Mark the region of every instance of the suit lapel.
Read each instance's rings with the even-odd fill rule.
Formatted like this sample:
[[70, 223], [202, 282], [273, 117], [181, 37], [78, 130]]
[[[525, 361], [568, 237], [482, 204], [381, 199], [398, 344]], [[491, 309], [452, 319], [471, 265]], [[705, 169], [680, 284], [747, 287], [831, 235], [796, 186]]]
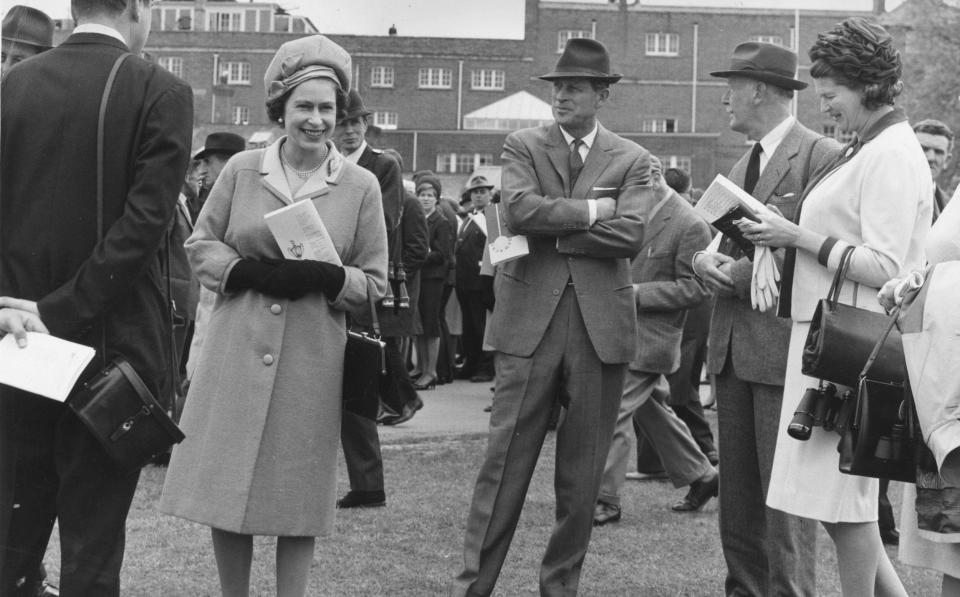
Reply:
[[790, 169], [790, 160], [797, 155], [802, 137], [800, 129], [795, 123], [790, 129], [770, 158], [760, 177], [752, 195], [763, 203], [767, 203], [776, 187]]
[[374, 154], [371, 147], [368, 145], [366, 145], [362, 153], [357, 161], [357, 165], [368, 170], [372, 170], [372, 163]]
[[281, 141], [280, 139], [266, 149], [261, 159], [260, 172], [262, 182], [267, 189], [283, 203], [287, 205], [292, 204], [293, 200], [292, 195], [283, 170], [279, 154]]
[[559, 126], [555, 122], [549, 129], [546, 144], [546, 152], [549, 160], [559, 176], [562, 180], [564, 192], [567, 197], [572, 196], [572, 189], [570, 189], [569, 164], [569, 159], [570, 151], [560, 130]]
[[575, 187], [572, 191], [572, 196], [580, 198], [589, 198], [589, 191], [593, 188], [594, 184], [607, 167], [612, 158], [609, 153], [612, 146], [610, 134], [603, 126], [598, 124], [598, 131], [587, 157]]
[[[654, 242], [653, 241], [666, 227], [667, 222], [673, 217], [676, 209], [676, 205], [672, 198], [674, 191], [671, 190], [671, 193], [667, 195], [656, 204], [647, 217], [647, 222], [644, 234], [644, 239], [641, 248], [641, 252]], [[676, 198], [682, 200], [682, 198]]]

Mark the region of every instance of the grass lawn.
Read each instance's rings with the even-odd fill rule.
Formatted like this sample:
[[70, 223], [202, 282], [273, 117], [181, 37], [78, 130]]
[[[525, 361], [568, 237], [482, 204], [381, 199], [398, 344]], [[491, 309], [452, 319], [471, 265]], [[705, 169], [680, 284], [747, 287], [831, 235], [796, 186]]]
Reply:
[[[460, 565], [465, 518], [486, 439], [472, 434], [464, 437], [393, 442], [383, 447], [388, 495], [387, 508], [339, 511], [335, 534], [319, 540], [308, 595], [347, 597], [400, 596], [421, 597], [447, 594], [448, 584]], [[665, 482], [626, 482], [623, 522], [595, 529], [580, 582], [581, 596], [651, 597], [693, 597], [722, 595], [725, 570], [718, 536], [716, 501], [712, 500], [700, 514], [676, 514], [668, 506], [684, 493]], [[141, 597], [195, 597], [220, 595], [208, 528], [160, 514], [156, 509], [165, 469], [150, 467], [144, 471], [128, 524], [128, 540], [123, 576], [123, 596]], [[506, 597], [538, 594], [538, 567], [554, 516], [552, 480], [554, 443], [552, 435], [545, 445], [516, 534], [495, 595]], [[255, 541], [253, 595], [274, 595], [274, 540], [260, 537]], [[822, 530], [819, 543], [819, 594], [839, 595], [833, 546]], [[911, 595], [939, 595], [939, 579], [935, 573], [902, 565], [893, 560]], [[56, 536], [47, 555], [48, 570], [55, 580], [59, 563]], [[348, 489], [345, 468], [340, 466], [340, 494]], [[901, 488], [895, 482], [890, 489], [896, 510]]]

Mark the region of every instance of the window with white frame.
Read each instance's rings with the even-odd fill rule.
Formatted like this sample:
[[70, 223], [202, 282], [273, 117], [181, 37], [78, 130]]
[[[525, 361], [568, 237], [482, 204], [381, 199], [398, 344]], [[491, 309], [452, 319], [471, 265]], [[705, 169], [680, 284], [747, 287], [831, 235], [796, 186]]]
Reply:
[[471, 71], [471, 88], [475, 90], [503, 90], [505, 85], [505, 74], [503, 70], [491, 69], [476, 69]]
[[241, 106], [237, 105], [232, 107], [232, 122], [236, 125], [247, 125], [250, 121], [250, 112], [248, 106]]
[[562, 53], [569, 39], [587, 38], [591, 38], [591, 32], [588, 30], [560, 30], [558, 33], [558, 38], [557, 53]]
[[674, 33], [656, 32], [658, 33], [647, 33], [645, 37], [645, 53], [649, 56], [679, 56], [679, 35]]
[[211, 11], [209, 14], [209, 31], [243, 31], [242, 19], [243, 15], [241, 12], [231, 12]]
[[660, 156], [661, 165], [664, 170], [668, 168], [679, 168], [692, 176], [692, 158], [689, 156], [667, 155], [669, 156]]
[[641, 127], [641, 131], [645, 133], [673, 133], [677, 132], [677, 120], [673, 118], [647, 118], [642, 120]]
[[483, 153], [461, 152], [463, 153], [442, 153], [437, 155], [436, 168], [436, 173], [461, 173], [468, 174], [482, 166], [493, 165], [493, 154]]
[[251, 67], [249, 62], [234, 61], [236, 62], [226, 62], [222, 63], [221, 72], [226, 74], [226, 84], [231, 85], [240, 85], [244, 84], [249, 85], [251, 82]]
[[754, 42], [767, 43], [776, 45], [783, 46], [783, 41], [781, 36], [775, 35], [754, 35], [749, 37], [749, 41]]
[[165, 56], [161, 56], [157, 61], [160, 66], [179, 78], [183, 78], [183, 61], [181, 57]]
[[374, 111], [373, 116], [373, 124], [376, 126], [386, 130], [394, 130], [398, 128], [398, 112], [380, 111]]
[[388, 88], [392, 88], [394, 85], [395, 74], [394, 67], [390, 66], [374, 66], [371, 70], [371, 87]]
[[451, 87], [452, 75], [451, 69], [438, 67], [419, 68], [419, 87], [429, 89], [447, 89]]

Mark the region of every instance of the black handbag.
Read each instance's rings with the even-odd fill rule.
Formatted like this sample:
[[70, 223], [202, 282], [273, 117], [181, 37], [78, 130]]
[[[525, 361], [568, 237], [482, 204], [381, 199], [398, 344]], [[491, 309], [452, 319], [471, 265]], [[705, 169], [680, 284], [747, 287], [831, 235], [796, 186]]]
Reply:
[[388, 374], [385, 344], [380, 338], [380, 328], [370, 284], [368, 279], [368, 296], [373, 332], [369, 333], [362, 331], [348, 330], [345, 349], [342, 391], [343, 406], [344, 410], [375, 421], [379, 413], [381, 384], [386, 383]]
[[129, 363], [122, 357], [117, 357], [85, 383], [69, 400], [68, 405], [95, 436], [119, 469], [130, 472], [140, 469], [156, 455], [165, 451], [173, 444], [182, 441], [185, 436], [154, 397]]
[[[870, 354], [874, 344], [887, 325], [887, 318], [884, 314], [840, 303], [839, 294], [845, 277], [853, 247], [846, 247], [827, 296], [819, 301], [813, 316], [802, 353], [801, 372], [806, 375], [853, 388], [859, 387], [858, 373]], [[899, 330], [893, 329], [884, 335], [885, 341], [871, 369], [871, 381], [903, 383], [906, 378], [906, 368]]]
[[911, 483], [916, 481], [916, 458], [918, 446], [918, 427], [912, 394], [906, 381], [893, 382], [873, 377], [873, 369], [878, 359], [878, 354], [886, 350], [885, 342], [896, 324], [900, 311], [898, 306], [891, 312], [885, 329], [877, 341], [860, 373], [856, 389], [856, 401], [844, 428], [838, 448], [839, 454], [839, 470], [845, 474], [894, 480]]
[[[186, 437], [160, 405], [131, 365], [120, 355], [115, 358], [71, 396], [67, 404], [96, 438], [118, 468], [126, 472], [134, 472], [158, 455]], [[98, 239], [103, 239], [103, 132], [106, 104], [117, 71], [128, 53], [117, 59], [108, 78], [100, 104], [98, 131], [97, 212]], [[101, 358], [106, 358], [105, 326], [104, 339], [101, 349]]]

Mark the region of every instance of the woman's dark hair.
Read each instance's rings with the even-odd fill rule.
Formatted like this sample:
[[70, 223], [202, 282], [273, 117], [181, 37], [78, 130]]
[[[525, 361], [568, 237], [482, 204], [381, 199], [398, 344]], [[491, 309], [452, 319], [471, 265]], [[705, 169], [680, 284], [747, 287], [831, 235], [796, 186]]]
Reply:
[[863, 105], [872, 110], [885, 105], [893, 105], [895, 97], [901, 93], [903, 86], [901, 79], [902, 65], [900, 54], [893, 46], [893, 39], [884, 28], [861, 17], [851, 17], [828, 31], [820, 34], [808, 53], [811, 63], [810, 75], [815, 79], [829, 77], [838, 84], [853, 90], [863, 90]]
[[[282, 95], [271, 101], [265, 102], [268, 119], [274, 123], [279, 124], [284, 112], [284, 107], [292, 92], [293, 87]], [[341, 88], [337, 87], [335, 94], [336, 102], [336, 121], [339, 122], [346, 117], [347, 95]]]

